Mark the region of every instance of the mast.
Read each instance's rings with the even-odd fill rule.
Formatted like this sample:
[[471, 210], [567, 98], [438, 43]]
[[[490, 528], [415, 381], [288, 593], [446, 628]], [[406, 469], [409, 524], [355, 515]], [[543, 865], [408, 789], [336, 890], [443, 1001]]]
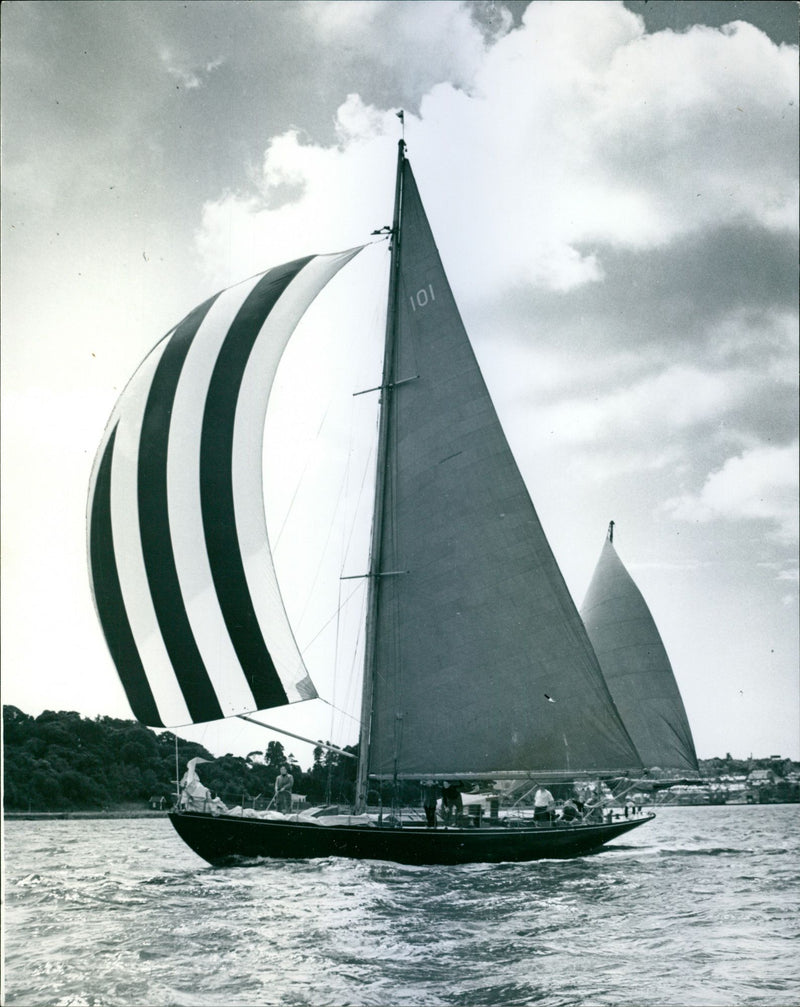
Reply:
[[391, 252], [383, 372], [381, 386], [380, 412], [377, 455], [377, 469], [368, 579], [368, 600], [365, 633], [365, 649], [358, 770], [356, 785], [356, 812], [364, 811], [367, 801], [367, 781], [369, 746], [372, 715], [372, 700], [377, 650], [376, 645], [377, 616], [384, 504], [386, 481], [386, 459], [389, 434], [390, 399], [393, 378], [397, 317], [397, 300], [403, 177], [403, 166], [405, 158], [405, 143], [402, 138], [398, 143], [397, 171], [391, 240]]

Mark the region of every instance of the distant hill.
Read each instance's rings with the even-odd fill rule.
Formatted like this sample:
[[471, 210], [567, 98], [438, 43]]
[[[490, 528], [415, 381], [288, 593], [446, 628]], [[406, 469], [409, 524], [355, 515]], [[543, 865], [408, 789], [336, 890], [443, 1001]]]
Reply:
[[[111, 809], [123, 805], [163, 801], [166, 808], [172, 805], [176, 788], [176, 736], [168, 731], [158, 734], [137, 722], [105, 717], [88, 719], [73, 711], [46, 711], [34, 718], [13, 706], [4, 706], [4, 811], [57, 811]], [[199, 757], [210, 761], [198, 768], [201, 780], [227, 803], [234, 804], [272, 793], [281, 762], [288, 761], [279, 742], [270, 741], [264, 753], [253, 752], [246, 758], [227, 755], [218, 759], [200, 744], [177, 738], [177, 762], [182, 775], [190, 758]], [[296, 765], [289, 765], [295, 779], [294, 791], [315, 800], [350, 801], [353, 792], [355, 763], [319, 748], [314, 751], [315, 764], [306, 774]]]

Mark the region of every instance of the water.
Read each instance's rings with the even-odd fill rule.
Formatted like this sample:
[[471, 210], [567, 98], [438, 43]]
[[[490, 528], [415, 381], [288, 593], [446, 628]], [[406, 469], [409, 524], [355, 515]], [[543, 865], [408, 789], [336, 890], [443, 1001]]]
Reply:
[[682, 1005], [792, 1005], [800, 1002], [800, 805], [662, 809], [654, 822], [614, 842], [601, 854], [569, 861], [421, 868], [334, 859], [263, 862], [251, 867], [211, 868], [184, 846], [166, 819], [14, 821], [5, 824], [5, 1005], [189, 1005], [293, 1005], [465, 1005]]

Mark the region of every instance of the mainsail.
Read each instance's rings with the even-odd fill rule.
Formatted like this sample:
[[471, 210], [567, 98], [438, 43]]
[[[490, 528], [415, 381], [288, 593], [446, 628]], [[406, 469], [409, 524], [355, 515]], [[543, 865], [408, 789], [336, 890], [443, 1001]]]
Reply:
[[372, 582], [376, 597], [375, 653], [365, 694], [373, 693], [369, 731], [369, 774], [377, 778], [475, 776], [641, 770], [641, 761], [611, 698], [582, 623], [549, 546], [492, 404], [449, 286], [410, 167], [400, 154], [399, 196], [401, 225], [394, 235], [396, 272], [394, 314], [383, 392], [387, 434], [380, 540], [374, 549]]
[[646, 766], [685, 771], [698, 771], [698, 764], [689, 723], [669, 659], [658, 630], [642, 594], [619, 558], [614, 546], [612, 523], [581, 609], [581, 614], [610, 691], [629, 732]]
[[264, 423], [271, 387], [283, 351], [302, 313], [335, 273], [361, 249], [301, 259], [266, 271], [217, 294], [192, 311], [145, 359], [118, 401], [96, 459], [89, 495], [89, 566], [95, 605], [110, 651], [136, 719], [149, 726], [176, 726], [213, 720], [316, 697], [283, 607], [269, 544], [264, 510], [261, 451]]

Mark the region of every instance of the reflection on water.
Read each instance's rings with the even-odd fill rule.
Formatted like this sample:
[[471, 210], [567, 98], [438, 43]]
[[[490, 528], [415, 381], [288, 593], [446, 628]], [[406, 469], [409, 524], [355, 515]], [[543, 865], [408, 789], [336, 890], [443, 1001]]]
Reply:
[[797, 949], [800, 806], [663, 809], [654, 822], [593, 856], [565, 861], [447, 867], [416, 867], [335, 859], [263, 862], [245, 867], [210, 868], [183, 845], [165, 819], [6, 822], [5, 1003], [45, 1005], [386, 1005], [672, 1005], [789, 1004], [800, 985]]

